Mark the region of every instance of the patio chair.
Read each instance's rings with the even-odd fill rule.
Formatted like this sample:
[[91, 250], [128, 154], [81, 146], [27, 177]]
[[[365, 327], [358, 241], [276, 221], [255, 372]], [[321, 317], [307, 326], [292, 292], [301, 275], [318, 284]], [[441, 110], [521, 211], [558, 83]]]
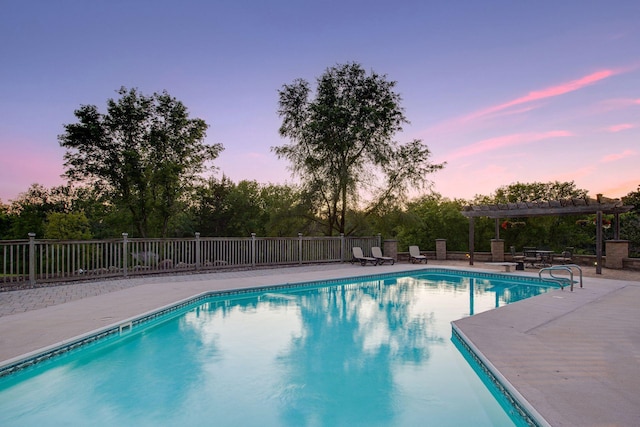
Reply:
[[527, 264], [531, 265], [531, 267], [536, 267], [536, 263], [540, 260], [538, 256], [537, 250], [528, 248], [523, 251], [524, 256], [523, 261], [526, 265]]
[[353, 258], [351, 262], [351, 263], [358, 262], [363, 266], [365, 266], [368, 262], [374, 264], [372, 265], [376, 265], [378, 264], [378, 260], [376, 258], [364, 256], [363, 252], [361, 247], [353, 247], [352, 250], [353, 254]]
[[510, 246], [510, 250], [512, 258], [514, 262], [524, 262], [524, 258], [525, 258], [524, 254], [519, 255], [516, 253], [515, 246]]
[[421, 262], [424, 261], [425, 265], [427, 262], [427, 257], [421, 254], [418, 246], [409, 246], [409, 253], [410, 259], [409, 259], [411, 263]]
[[568, 264], [573, 262], [572, 257], [574, 248], [572, 247], [566, 247], [564, 251], [562, 252], [560, 256], [553, 256], [553, 260], [562, 264]]
[[375, 246], [371, 248], [371, 250], [372, 256], [377, 259], [379, 264], [381, 265], [385, 263], [386, 262], [390, 262], [392, 266], [393, 264], [394, 266], [395, 260], [391, 257], [389, 257], [383, 256], [382, 252], [380, 247], [375, 247]]

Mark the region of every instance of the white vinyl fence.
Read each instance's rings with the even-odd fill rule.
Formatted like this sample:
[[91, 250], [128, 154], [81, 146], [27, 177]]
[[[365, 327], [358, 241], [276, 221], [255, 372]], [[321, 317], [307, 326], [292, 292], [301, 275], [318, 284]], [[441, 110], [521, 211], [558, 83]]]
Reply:
[[34, 234], [29, 234], [29, 240], [10, 240], [0, 241], [0, 256], [1, 260], [0, 285], [9, 285], [13, 288], [23, 283], [26, 287], [40, 283], [147, 274], [169, 272], [211, 270], [229, 268], [249, 268], [296, 264], [351, 261], [352, 246], [360, 246], [368, 254], [371, 247], [381, 245], [381, 236], [365, 237], [305, 237], [300, 234], [296, 237], [258, 237], [254, 234], [249, 238], [201, 237], [197, 232], [194, 238], [149, 239], [145, 238], [129, 238], [124, 232], [121, 239], [70, 241], [36, 239]]

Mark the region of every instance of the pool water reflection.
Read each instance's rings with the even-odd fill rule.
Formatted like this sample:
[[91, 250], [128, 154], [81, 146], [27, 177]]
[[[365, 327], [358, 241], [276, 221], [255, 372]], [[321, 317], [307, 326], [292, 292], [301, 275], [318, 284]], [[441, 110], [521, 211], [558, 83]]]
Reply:
[[450, 321], [548, 291], [549, 287], [510, 282], [493, 278], [427, 273], [405, 275], [319, 287], [301, 287], [225, 298], [215, 297], [149, 325], [78, 351], [74, 351], [0, 380], [0, 425], [183, 425], [187, 423], [227, 426], [360, 426], [399, 426], [426, 425], [451, 426], [526, 425], [524, 420], [509, 415], [452, 343]]

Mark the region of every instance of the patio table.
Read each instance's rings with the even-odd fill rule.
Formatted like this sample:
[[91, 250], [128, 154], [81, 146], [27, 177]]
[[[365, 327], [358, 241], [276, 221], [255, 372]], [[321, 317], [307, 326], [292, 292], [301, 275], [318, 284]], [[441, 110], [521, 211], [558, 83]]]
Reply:
[[551, 265], [551, 261], [553, 251], [549, 250], [536, 250], [536, 254], [537, 254], [541, 263], [541, 267], [546, 267]]

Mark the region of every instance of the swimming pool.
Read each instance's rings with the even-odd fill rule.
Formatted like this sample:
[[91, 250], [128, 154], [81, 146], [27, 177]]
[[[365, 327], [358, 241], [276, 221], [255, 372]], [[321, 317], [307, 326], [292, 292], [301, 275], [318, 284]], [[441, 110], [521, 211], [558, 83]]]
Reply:
[[376, 275], [354, 280], [341, 280], [226, 293], [202, 297], [122, 326], [98, 339], [30, 366], [28, 361], [0, 379], [0, 425], [180, 425], [188, 423], [249, 426], [358, 425], [377, 426], [428, 425], [527, 425], [527, 421], [469, 364], [451, 336], [450, 321], [545, 292], [552, 289], [533, 280], [511, 279], [507, 276], [486, 274], [472, 275], [436, 268], [402, 275]]

